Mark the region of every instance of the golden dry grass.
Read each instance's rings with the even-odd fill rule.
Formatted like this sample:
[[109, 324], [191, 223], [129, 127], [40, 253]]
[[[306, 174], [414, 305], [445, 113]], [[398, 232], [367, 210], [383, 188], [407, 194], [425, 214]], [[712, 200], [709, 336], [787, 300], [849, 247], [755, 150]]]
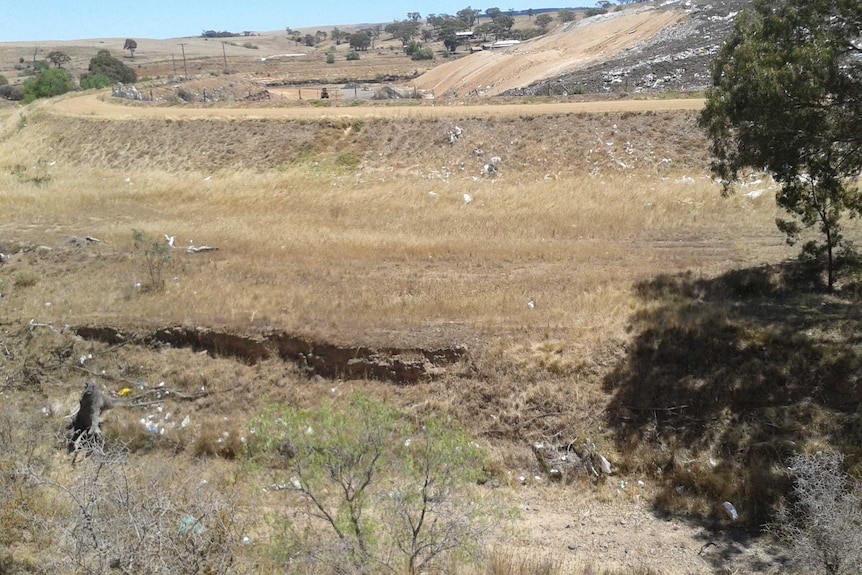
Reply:
[[[479, 333], [516, 334], [523, 331], [589, 348], [599, 339], [619, 337], [633, 308], [629, 283], [655, 273], [688, 270], [706, 274], [761, 261], [775, 261], [790, 254], [772, 223], [776, 213], [768, 193], [756, 202], [740, 197], [723, 199], [707, 176], [682, 166], [660, 172], [613, 170], [594, 160], [603, 169], [548, 175], [524, 173], [517, 169], [550, 160], [564, 168], [566, 157], [589, 153], [560, 139], [548, 154], [528, 147], [532, 139], [526, 120], [497, 121], [474, 139], [489, 147], [516, 122], [519, 140], [505, 146], [517, 171], [494, 178], [475, 177], [483, 158], [464, 166], [464, 158], [472, 155], [466, 145], [459, 165], [446, 143], [434, 143], [425, 154], [391, 147], [398, 137], [397, 123], [365, 124], [358, 135], [345, 137], [344, 129], [311, 125], [311, 132], [293, 143], [294, 161], [250, 171], [234, 158], [268, 126], [256, 121], [230, 123], [229, 164], [221, 170], [176, 172], [144, 164], [139, 168], [102, 168], [98, 165], [141, 164], [140, 151], [123, 153], [119, 130], [108, 131], [106, 144], [90, 137], [59, 139], [48, 111], [30, 113], [26, 124], [11, 118], [6, 129], [15, 134], [0, 153], [2, 241], [52, 249], [23, 251], [7, 268], [26, 274], [28, 268], [46, 268], [34, 284], [7, 294], [3, 310], [7, 317], [38, 318], [66, 323], [201, 323], [234, 327], [269, 326], [356, 339], [404, 338], [447, 343]], [[191, 255], [178, 248], [165, 271], [165, 293], [138, 293], [135, 285], [146, 280], [142, 263], [131, 248], [133, 228], [155, 238], [172, 235], [181, 249], [191, 241], [220, 248], [218, 252]], [[167, 126], [152, 144], [155, 153], [169, 152], [179, 168], [193, 156], [168, 139], [174, 128]], [[84, 249], [64, 247], [67, 236], [98, 237], [103, 243]], [[657, 131], [643, 139], [662, 135], [668, 124], [644, 115], [635, 119]], [[188, 143], [205, 155], [216, 143]], [[282, 124], [285, 129], [302, 132], [306, 123]], [[88, 126], [70, 121], [68, 127], [78, 131]], [[397, 169], [383, 171], [389, 160]]]
[[[4, 171], [2, 199], [4, 241], [51, 246], [52, 251], [22, 253], [15, 270], [68, 258], [60, 273], [47, 273], [24, 291], [9, 294], [4, 313], [74, 323], [97, 320], [124, 323], [136, 317], [155, 323], [213, 323], [241, 327], [258, 324], [319, 332], [408, 331], [456, 325], [495, 332], [564, 330], [572, 340], [602, 333], [618, 333], [632, 311], [628, 283], [659, 271], [694, 270], [705, 274], [787, 253], [771, 224], [776, 210], [766, 202], [719, 198], [718, 188], [709, 182], [679, 183], [672, 178], [580, 177], [548, 182], [484, 181], [445, 186], [403, 178], [361, 182], [351, 175], [327, 174], [321, 177], [300, 168], [273, 173], [195, 174], [172, 173], [50, 169], [50, 181], [41, 185]], [[166, 271], [167, 289], [159, 294], [136, 294], [134, 284], [147, 280], [131, 249], [131, 230], [140, 229], [153, 238], [172, 235], [181, 249], [190, 243], [219, 247], [219, 252], [193, 255], [178, 249]], [[98, 237], [103, 242], [84, 251], [62, 246], [66, 236]]]

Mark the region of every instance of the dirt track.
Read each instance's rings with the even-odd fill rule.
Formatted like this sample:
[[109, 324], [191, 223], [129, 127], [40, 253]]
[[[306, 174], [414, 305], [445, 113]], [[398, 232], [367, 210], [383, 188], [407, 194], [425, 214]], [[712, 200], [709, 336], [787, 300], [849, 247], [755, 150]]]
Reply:
[[572, 113], [634, 112], [680, 110], [700, 110], [704, 104], [704, 99], [628, 100], [527, 104], [449, 105], [387, 106], [359, 106], [326, 108], [306, 107], [253, 108], [155, 107], [132, 105], [123, 105], [109, 101], [104, 94], [89, 94], [57, 100], [53, 105], [53, 109], [61, 114], [77, 117], [90, 117], [97, 116], [115, 120], [149, 118], [162, 118], [175, 120], [228, 119], [275, 119], [337, 117], [342, 118], [406, 118], [480, 117], [562, 115]]

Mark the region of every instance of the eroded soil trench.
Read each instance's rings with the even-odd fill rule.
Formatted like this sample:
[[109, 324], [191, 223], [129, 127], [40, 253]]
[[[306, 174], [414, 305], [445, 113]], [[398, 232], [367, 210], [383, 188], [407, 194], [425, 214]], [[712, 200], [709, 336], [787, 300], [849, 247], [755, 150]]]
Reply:
[[73, 330], [80, 337], [113, 345], [128, 343], [151, 346], [168, 345], [177, 348], [190, 348], [196, 351], [206, 351], [213, 356], [226, 356], [251, 364], [274, 357], [297, 364], [306, 374], [335, 379], [376, 379], [402, 384], [411, 384], [469, 370], [470, 363], [467, 349], [463, 346], [430, 350], [415, 348], [372, 348], [361, 346], [340, 346], [282, 332], [272, 332], [253, 336], [224, 332], [202, 327], [166, 327], [147, 332], [123, 332], [115, 327], [97, 326], [79, 326]]

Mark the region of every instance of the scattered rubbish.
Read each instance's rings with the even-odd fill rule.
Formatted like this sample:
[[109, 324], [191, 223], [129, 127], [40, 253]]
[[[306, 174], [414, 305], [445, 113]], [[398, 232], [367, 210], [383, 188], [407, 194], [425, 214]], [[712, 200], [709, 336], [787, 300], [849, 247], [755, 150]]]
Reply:
[[461, 128], [455, 125], [454, 129], [448, 132], [448, 140], [450, 145], [456, 143], [460, 138], [463, 132]]
[[466, 193], [464, 194], [463, 195], [463, 199], [465, 204], [469, 204], [472, 203], [473, 199], [471, 195]]
[[201, 534], [203, 531], [203, 527], [200, 523], [198, 519], [196, 519], [192, 516], [189, 516], [181, 522], [178, 532], [181, 535], [189, 533], [197, 534]]
[[189, 239], [189, 245], [186, 249], [186, 253], [196, 253], [212, 251], [217, 251], [218, 249], [217, 247], [205, 246], [207, 245], [199, 246], [194, 246], [193, 241]]
[[725, 501], [722, 505], [725, 512], [732, 521], [736, 521], [738, 517], [738, 513], [735, 507], [729, 502]]
[[602, 471], [606, 475], [611, 475], [612, 473], [611, 465], [605, 457], [598, 453], [599, 464]]

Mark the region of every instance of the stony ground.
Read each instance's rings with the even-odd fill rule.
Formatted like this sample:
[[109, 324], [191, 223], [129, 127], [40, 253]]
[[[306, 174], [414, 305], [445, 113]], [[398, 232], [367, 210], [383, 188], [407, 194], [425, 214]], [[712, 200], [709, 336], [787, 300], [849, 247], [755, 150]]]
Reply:
[[[665, 27], [653, 36], [606, 58], [603, 62], [592, 63], [579, 69], [551, 78], [550, 82], [536, 83], [527, 87], [506, 92], [511, 95], [535, 95], [558, 94], [575, 91], [586, 93], [618, 93], [622, 92], [649, 93], [673, 91], [692, 92], [705, 90], [711, 84], [709, 65], [733, 26], [738, 12], [751, 3], [745, 0], [711, 1], [694, 0], [668, 0], [653, 8], [656, 12], [669, 11], [680, 11], [686, 16], [675, 24]], [[596, 17], [597, 20], [614, 17], [610, 14]]]

